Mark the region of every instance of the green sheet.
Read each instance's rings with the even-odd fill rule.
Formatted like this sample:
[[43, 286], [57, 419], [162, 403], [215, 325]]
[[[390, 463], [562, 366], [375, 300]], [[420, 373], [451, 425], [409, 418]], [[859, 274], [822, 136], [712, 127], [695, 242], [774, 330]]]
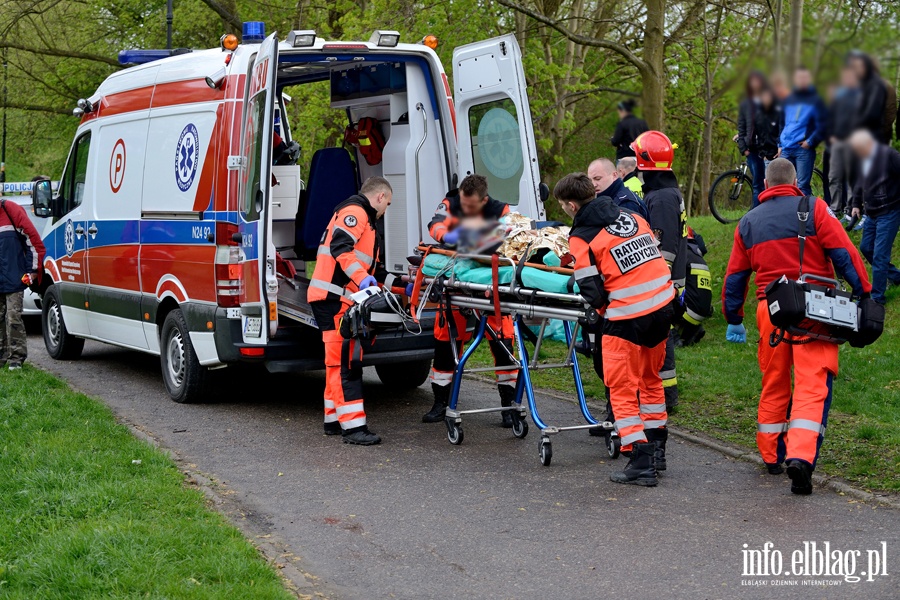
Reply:
[[[522, 271], [521, 277], [523, 285], [527, 288], [556, 293], [569, 293], [567, 287], [570, 277], [563, 274], [545, 271], [531, 267], [525, 266]], [[455, 276], [462, 281], [486, 285], [492, 283], [492, 269], [475, 261], [467, 259], [457, 261], [453, 268]], [[430, 254], [425, 259], [422, 268], [425, 275], [433, 277], [451, 261], [451, 257], [438, 254]], [[514, 273], [513, 267], [506, 266], [498, 268], [498, 277], [500, 284], [507, 285], [512, 281]], [[578, 294], [578, 287], [575, 283], [574, 291]]]

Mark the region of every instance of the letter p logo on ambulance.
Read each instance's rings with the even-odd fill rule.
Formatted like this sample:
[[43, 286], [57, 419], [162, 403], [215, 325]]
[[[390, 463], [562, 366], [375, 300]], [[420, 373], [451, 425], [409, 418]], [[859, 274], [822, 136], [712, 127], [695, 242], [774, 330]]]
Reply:
[[179, 189], [183, 192], [188, 191], [191, 187], [195, 177], [199, 161], [199, 136], [198, 131], [194, 124], [189, 123], [182, 131], [176, 146], [175, 167], [175, 178]]

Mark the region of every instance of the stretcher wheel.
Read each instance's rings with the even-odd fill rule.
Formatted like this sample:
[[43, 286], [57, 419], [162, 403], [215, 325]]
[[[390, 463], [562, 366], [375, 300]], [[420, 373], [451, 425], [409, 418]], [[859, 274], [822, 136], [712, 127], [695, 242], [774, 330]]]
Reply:
[[608, 454], [611, 459], [616, 459], [620, 455], [621, 447], [621, 440], [618, 435], [616, 435], [611, 431], [606, 437], [606, 447]]
[[448, 419], [446, 422], [448, 439], [451, 444], [456, 445], [460, 445], [464, 439], [464, 433], [461, 425]]
[[528, 434], [529, 428], [527, 421], [517, 414], [513, 416], [513, 428], [512, 426], [513, 433], [516, 438], [521, 439], [525, 438]]
[[552, 445], [549, 438], [542, 438], [540, 443], [539, 448], [540, 459], [543, 466], [550, 466], [552, 458]]

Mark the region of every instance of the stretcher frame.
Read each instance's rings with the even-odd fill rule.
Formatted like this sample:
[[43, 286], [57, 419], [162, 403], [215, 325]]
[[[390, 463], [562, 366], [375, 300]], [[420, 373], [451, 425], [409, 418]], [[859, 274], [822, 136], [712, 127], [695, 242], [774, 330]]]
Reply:
[[[614, 459], [619, 453], [620, 444], [612, 422], [596, 420], [588, 407], [578, 362], [576, 347], [581, 322], [594, 322], [597, 317], [595, 312], [580, 294], [565, 294], [542, 291], [515, 285], [515, 277], [509, 285], [490, 285], [459, 281], [451, 268], [449, 277], [439, 281], [450, 308], [472, 309], [479, 319], [475, 334], [460, 356], [456, 343], [451, 343], [455, 365], [449, 404], [445, 414], [448, 440], [455, 445], [461, 444], [464, 437], [462, 425], [463, 415], [510, 411], [513, 421], [513, 434], [522, 440], [528, 433], [526, 418], [529, 413], [536, 427], [540, 428], [539, 457], [543, 466], [549, 466], [552, 458], [551, 436], [568, 431], [600, 430], [607, 439], [607, 451]], [[462, 378], [465, 373], [493, 372], [503, 369], [510, 369], [507, 365], [466, 369], [467, 363], [486, 337], [497, 340], [502, 337], [488, 325], [488, 316], [496, 313], [513, 316], [513, 330], [518, 357], [509, 353], [518, 373], [514, 407], [491, 407], [460, 410], [458, 404]], [[532, 377], [532, 370], [563, 368], [571, 370], [580, 412], [587, 424], [561, 426], [548, 424], [541, 417], [537, 406]], [[542, 363], [538, 361], [539, 352], [546, 336], [549, 319], [558, 319], [563, 322], [567, 346], [566, 358], [561, 363]], [[534, 354], [529, 355], [523, 333], [526, 319], [539, 321], [540, 325], [534, 341]], [[516, 268], [517, 264], [511, 258], [499, 257], [497, 262]], [[457, 254], [454, 258], [486, 259], [481, 255]], [[422, 281], [431, 287], [441, 274], [436, 277], [427, 277]], [[522, 405], [523, 397], [527, 400], [528, 410]]]

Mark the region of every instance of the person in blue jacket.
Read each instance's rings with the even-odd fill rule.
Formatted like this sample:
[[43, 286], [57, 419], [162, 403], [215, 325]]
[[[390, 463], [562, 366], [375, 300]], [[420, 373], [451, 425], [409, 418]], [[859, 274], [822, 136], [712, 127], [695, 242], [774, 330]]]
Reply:
[[802, 66], [797, 68], [794, 74], [794, 91], [783, 101], [783, 123], [780, 139], [780, 156], [789, 160], [796, 167], [798, 186], [804, 195], [811, 195], [810, 183], [816, 156], [816, 147], [826, 136], [827, 107], [812, 84], [812, 76], [808, 69]]

